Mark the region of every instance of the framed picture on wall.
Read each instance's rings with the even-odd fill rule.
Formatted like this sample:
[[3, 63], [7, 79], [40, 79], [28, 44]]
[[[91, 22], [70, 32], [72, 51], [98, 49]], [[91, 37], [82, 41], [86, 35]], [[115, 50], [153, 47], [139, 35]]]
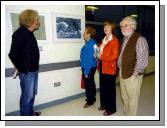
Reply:
[[82, 38], [82, 18], [78, 16], [75, 16], [63, 14], [58, 14], [54, 13], [53, 16], [53, 37], [55, 41], [74, 41], [81, 40]]
[[[36, 38], [39, 42], [46, 42], [48, 38], [47, 32], [48, 34], [46, 27], [47, 29], [46, 18], [47, 20], [47, 15], [44, 13], [39, 13], [40, 17], [40, 25], [38, 30], [34, 32], [34, 34]], [[19, 27], [19, 15], [21, 11], [17, 10], [9, 10], [8, 12], [8, 16], [10, 24], [10, 26], [8, 26], [9, 31], [11, 34], [12, 36], [13, 32], [15, 32]]]

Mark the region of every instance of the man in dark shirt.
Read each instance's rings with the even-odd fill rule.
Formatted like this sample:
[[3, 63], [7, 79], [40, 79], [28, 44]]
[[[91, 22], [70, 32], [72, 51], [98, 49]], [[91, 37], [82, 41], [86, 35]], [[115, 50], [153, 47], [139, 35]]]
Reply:
[[22, 11], [19, 17], [19, 21], [20, 27], [13, 33], [12, 38], [12, 42], [9, 57], [19, 74], [20, 84], [21, 88], [20, 107], [20, 115], [23, 116], [28, 116], [39, 115], [42, 113], [38, 112], [34, 112], [33, 108], [34, 106], [35, 95], [37, 94], [38, 77], [39, 61], [39, 51], [37, 41], [33, 33], [34, 31], [38, 29], [40, 24], [39, 20], [39, 16], [37, 11], [29, 9]]

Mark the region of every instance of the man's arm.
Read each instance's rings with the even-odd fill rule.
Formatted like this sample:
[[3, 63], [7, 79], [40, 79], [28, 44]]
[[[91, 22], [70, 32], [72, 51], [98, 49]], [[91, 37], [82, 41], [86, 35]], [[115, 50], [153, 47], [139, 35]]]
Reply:
[[137, 40], [136, 51], [136, 60], [137, 58], [136, 64], [135, 66], [133, 75], [138, 76], [136, 75], [142, 74], [144, 73], [144, 69], [146, 68], [148, 64], [149, 54], [149, 49], [148, 44], [145, 38], [143, 37], [139, 37], [138, 42]]

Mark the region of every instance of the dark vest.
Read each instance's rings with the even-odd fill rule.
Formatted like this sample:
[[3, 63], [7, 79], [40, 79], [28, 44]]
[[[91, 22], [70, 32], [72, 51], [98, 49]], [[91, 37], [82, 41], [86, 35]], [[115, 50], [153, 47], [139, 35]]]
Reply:
[[122, 73], [122, 78], [126, 79], [127, 78], [131, 77], [132, 73], [133, 75], [135, 64], [136, 66], [136, 47], [137, 41], [140, 36], [140, 34], [136, 32], [134, 32], [134, 33], [130, 38], [127, 43], [122, 55], [121, 67]]

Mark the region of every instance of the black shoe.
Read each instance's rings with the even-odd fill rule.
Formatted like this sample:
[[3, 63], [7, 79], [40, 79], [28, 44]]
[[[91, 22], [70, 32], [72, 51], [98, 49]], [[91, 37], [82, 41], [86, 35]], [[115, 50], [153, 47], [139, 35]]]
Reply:
[[104, 116], [108, 116], [113, 114], [113, 113], [109, 111], [105, 111], [103, 114]]
[[41, 114], [40, 110], [39, 112], [33, 112], [33, 116], [40, 116]]

